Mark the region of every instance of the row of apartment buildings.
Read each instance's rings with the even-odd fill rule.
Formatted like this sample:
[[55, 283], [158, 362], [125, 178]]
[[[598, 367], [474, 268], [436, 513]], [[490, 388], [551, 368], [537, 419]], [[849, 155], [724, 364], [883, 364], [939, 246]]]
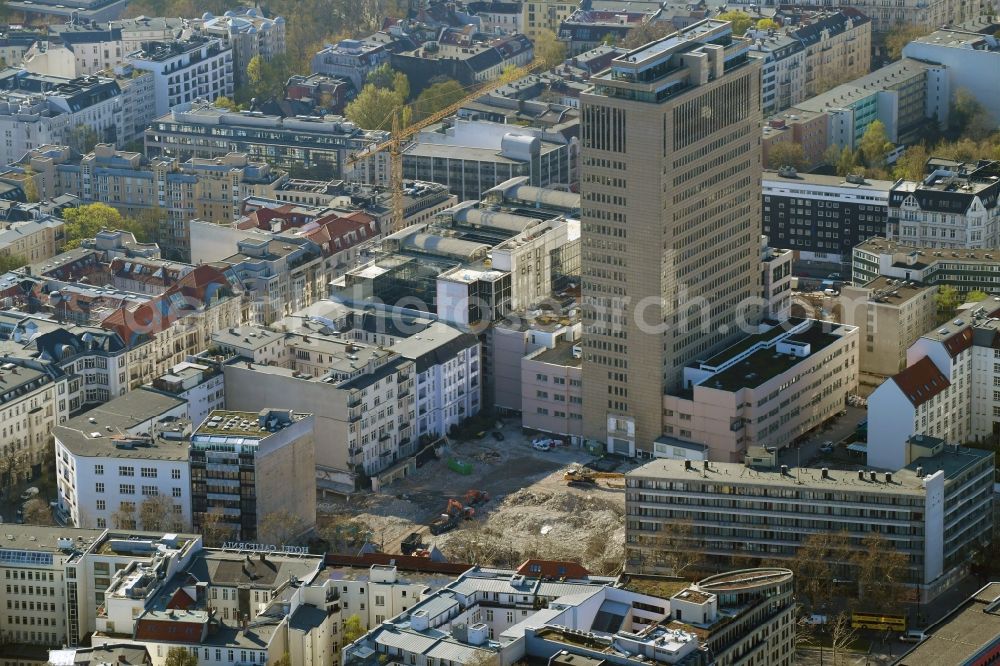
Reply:
[[[444, 655], [456, 663], [487, 655], [506, 665], [524, 658], [551, 658], [558, 664], [598, 663], [600, 655], [616, 649], [624, 664], [638, 664], [640, 654], [667, 664], [722, 664], [747, 651], [768, 654], [768, 663], [791, 664], [794, 650], [792, 573], [784, 569], [750, 569], [708, 577], [666, 598], [644, 577], [597, 577], [573, 562], [528, 560], [515, 569], [492, 569], [399, 556], [391, 563], [378, 556], [310, 555], [298, 547], [240, 542], [206, 549], [200, 536], [186, 533], [9, 525], [5, 558], [0, 563], [11, 604], [0, 625], [15, 642], [49, 650], [49, 663], [98, 663], [110, 655], [117, 662], [164, 666], [170, 649], [180, 647], [205, 664], [269, 664], [285, 655], [302, 665], [374, 663], [382, 654], [422, 662]], [[349, 617], [357, 617], [364, 635], [347, 641], [344, 628]]]
[[[266, 18], [255, 8], [241, 10], [231, 10], [218, 17], [208, 13], [193, 18], [140, 17], [107, 21], [97, 24], [88, 20], [72, 20], [67, 23], [50, 24], [46, 35], [41, 35], [23, 56], [23, 64], [29, 71], [72, 78], [111, 71], [128, 63], [150, 43], [184, 43], [192, 38], [218, 41], [218, 46], [232, 51], [233, 83], [240, 85], [246, 84], [246, 67], [250, 60], [258, 55], [267, 61], [285, 52], [285, 21], [282, 17]], [[21, 59], [7, 59], [8, 64], [19, 64]]]
[[[762, 183], [762, 230], [775, 245], [795, 251], [797, 259], [841, 266], [843, 275], [849, 274], [854, 247], [874, 237], [881, 237], [903, 245], [944, 251], [961, 249], [985, 251], [998, 245], [997, 171], [1000, 165], [990, 160], [968, 163], [932, 157], [925, 164], [925, 177], [920, 182], [901, 180], [891, 182], [852, 176], [842, 177], [797, 173], [793, 168], [765, 172]], [[869, 271], [869, 280], [876, 276]]]
[[753, 53], [764, 60], [762, 75], [762, 106], [765, 117], [780, 112], [828, 89], [836, 83], [859, 78], [869, 73], [871, 65], [872, 20], [853, 6], [833, 12], [811, 15], [800, 24], [785, 31], [769, 30], [751, 30], [745, 35], [754, 40]]

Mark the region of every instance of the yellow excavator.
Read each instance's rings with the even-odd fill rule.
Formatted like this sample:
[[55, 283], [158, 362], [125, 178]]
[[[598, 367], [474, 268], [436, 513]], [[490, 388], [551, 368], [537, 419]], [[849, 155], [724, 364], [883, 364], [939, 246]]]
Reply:
[[594, 470], [578, 465], [574, 465], [564, 473], [564, 479], [569, 486], [578, 485], [596, 485], [599, 479], [624, 479], [624, 473], [620, 472], [602, 472]]

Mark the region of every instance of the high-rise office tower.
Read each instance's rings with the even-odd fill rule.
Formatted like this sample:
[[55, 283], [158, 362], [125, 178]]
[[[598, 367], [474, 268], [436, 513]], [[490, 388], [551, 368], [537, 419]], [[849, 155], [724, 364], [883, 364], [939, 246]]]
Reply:
[[730, 23], [708, 19], [616, 58], [608, 70], [592, 78], [593, 88], [581, 96], [582, 285], [584, 317], [583, 407], [585, 437], [605, 444], [610, 452], [647, 456], [663, 432], [663, 393], [680, 389], [683, 367], [733, 343], [758, 316], [761, 152], [760, 62], [749, 56], [750, 42], [732, 35]]

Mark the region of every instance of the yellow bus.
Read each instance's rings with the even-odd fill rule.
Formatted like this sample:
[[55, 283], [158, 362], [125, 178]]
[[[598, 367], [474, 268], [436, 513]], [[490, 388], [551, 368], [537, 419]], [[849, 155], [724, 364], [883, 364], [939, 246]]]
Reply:
[[906, 617], [898, 615], [889, 615], [865, 613], [860, 613], [854, 612], [851, 619], [853, 629], [891, 630], [902, 633], [906, 631], [907, 627]]

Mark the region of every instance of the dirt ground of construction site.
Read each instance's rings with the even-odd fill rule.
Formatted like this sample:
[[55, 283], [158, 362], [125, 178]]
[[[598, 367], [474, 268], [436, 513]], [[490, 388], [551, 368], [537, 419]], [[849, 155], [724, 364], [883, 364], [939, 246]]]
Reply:
[[[437, 548], [448, 560], [498, 566], [514, 566], [533, 556], [577, 561], [596, 573], [615, 573], [622, 563], [624, 546], [624, 479], [600, 479], [596, 485], [569, 487], [562, 476], [572, 465], [586, 463], [596, 458], [576, 446], [561, 446], [545, 452], [532, 448], [532, 436], [522, 432], [519, 419], [504, 419], [501, 442], [488, 431], [482, 439], [452, 441], [440, 459], [427, 462], [408, 478], [397, 481], [381, 493], [358, 494], [342, 499], [320, 502], [317, 534], [328, 540], [330, 549], [348, 551], [361, 547], [367, 539], [381, 552], [400, 553], [400, 542], [412, 532], [419, 532], [425, 549]], [[486, 504], [476, 507], [473, 519], [462, 521], [456, 529], [434, 537], [427, 525], [444, 511], [450, 498], [461, 501], [468, 490], [486, 491], [491, 498]], [[449, 457], [474, 466], [468, 476], [449, 469], [445, 462]], [[626, 471], [626, 464], [615, 471]]]

